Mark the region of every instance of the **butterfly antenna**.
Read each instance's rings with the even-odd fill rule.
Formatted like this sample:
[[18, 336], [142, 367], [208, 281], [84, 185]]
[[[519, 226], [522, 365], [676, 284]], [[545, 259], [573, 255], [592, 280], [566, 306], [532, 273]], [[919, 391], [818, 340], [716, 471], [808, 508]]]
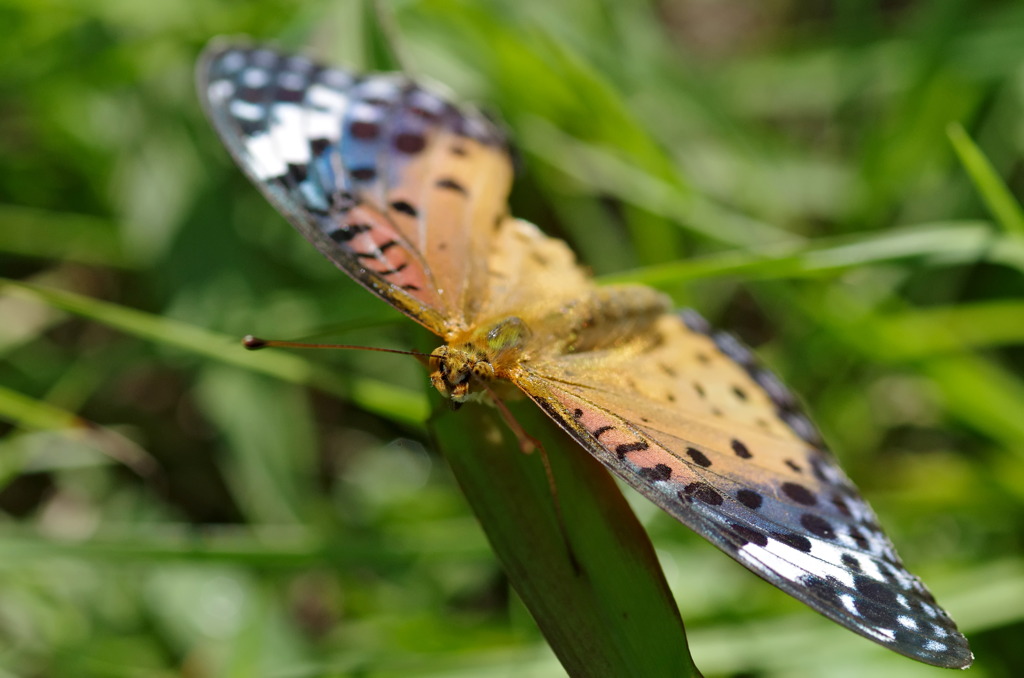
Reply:
[[576, 556], [568, 535], [568, 531], [557, 489], [554, 475], [546, 449], [538, 439], [528, 434], [501, 399], [496, 394], [493, 390], [485, 385], [487, 391], [506, 424], [515, 435], [519, 443], [521, 452], [528, 455], [535, 450], [539, 452], [553, 500], [560, 532], [574, 572], [578, 575], [582, 574], [582, 568]]
[[243, 346], [250, 350], [256, 350], [273, 347], [284, 348], [317, 349], [337, 349], [360, 350], [391, 353], [403, 355], [408, 355], [423, 359], [422, 363], [431, 357], [431, 354], [413, 351], [342, 344], [309, 343], [279, 340], [269, 340], [256, 337], [252, 335], [247, 335], [242, 340]]

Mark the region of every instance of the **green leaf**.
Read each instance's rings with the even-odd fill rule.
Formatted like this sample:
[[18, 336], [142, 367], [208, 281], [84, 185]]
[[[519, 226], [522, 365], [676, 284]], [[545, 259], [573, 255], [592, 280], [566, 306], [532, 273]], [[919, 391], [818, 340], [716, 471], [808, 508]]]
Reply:
[[[477, 405], [466, 406], [459, 413], [443, 412], [430, 421], [437, 440], [513, 585], [571, 677], [699, 676], [689, 656], [682, 622], [649, 540], [609, 473], [531, 404], [511, 404], [517, 420], [542, 442], [551, 464], [558, 496], [552, 495], [538, 450], [526, 456], [494, 412]], [[565, 532], [561, 528], [555, 502], [562, 508]]]

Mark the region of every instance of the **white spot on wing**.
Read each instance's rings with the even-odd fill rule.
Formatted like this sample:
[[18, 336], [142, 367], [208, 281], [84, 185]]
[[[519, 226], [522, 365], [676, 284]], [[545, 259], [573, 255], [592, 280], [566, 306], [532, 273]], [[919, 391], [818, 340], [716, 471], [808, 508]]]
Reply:
[[210, 83], [207, 89], [207, 97], [210, 102], [215, 103], [220, 103], [234, 95], [236, 89], [234, 83], [228, 80], [218, 80]]
[[319, 74], [319, 79], [326, 85], [332, 88], [341, 89], [345, 89], [351, 86], [353, 82], [353, 78], [350, 74], [334, 69], [326, 69]]
[[[766, 568], [775, 572], [784, 578], [795, 582], [806, 573], [783, 558], [765, 548], [748, 543], [739, 549], [738, 554], [742, 561], [752, 564], [755, 570], [759, 571]], [[769, 545], [776, 543], [770, 540]]]
[[311, 158], [308, 138], [303, 132], [303, 111], [299, 106], [292, 104], [278, 104], [273, 107], [273, 114], [275, 121], [270, 128], [270, 133], [281, 157], [286, 162], [294, 164], [308, 164]]
[[747, 545], [742, 548], [757, 548], [761, 552], [770, 552], [779, 559], [786, 561], [789, 570], [793, 572], [791, 578], [795, 581], [806, 574], [810, 574], [824, 579], [831, 576], [846, 586], [853, 588], [854, 582], [852, 574], [844, 567], [836, 565], [842, 552], [824, 542], [817, 540], [812, 540], [812, 553], [805, 553], [780, 542], [774, 539], [770, 538], [766, 547], [759, 547]]
[[840, 594], [839, 599], [850, 614], [858, 617], [861, 616], [855, 605], [855, 598], [850, 594]]
[[376, 77], [364, 81], [359, 87], [359, 97], [379, 99], [392, 103], [398, 98], [400, 91], [397, 85], [394, 81], [380, 77]]
[[917, 622], [912, 618], [908, 616], [904, 615], [898, 615], [897, 620], [901, 626], [911, 630], [917, 630], [918, 626]]
[[445, 107], [444, 101], [431, 93], [423, 90], [417, 90], [412, 92], [409, 98], [409, 105], [420, 108], [435, 115], [441, 115]]
[[312, 106], [324, 109], [333, 112], [337, 114], [344, 110], [348, 102], [348, 97], [341, 92], [326, 86], [318, 84], [314, 84], [307, 90], [306, 97], [307, 102]]
[[278, 84], [283, 88], [291, 90], [300, 91], [306, 87], [306, 78], [298, 73], [290, 71], [282, 71], [278, 76]]
[[467, 116], [465, 120], [465, 130], [470, 137], [475, 138], [483, 138], [487, 136], [488, 128], [485, 122], [484, 122], [475, 116]]
[[230, 102], [229, 107], [230, 113], [236, 118], [248, 121], [257, 121], [263, 119], [266, 110], [263, 106], [239, 99], [235, 99]]
[[383, 117], [383, 112], [380, 108], [361, 101], [353, 103], [349, 114], [355, 120], [362, 122], [368, 122], [372, 123], [377, 122]]
[[244, 54], [238, 51], [232, 50], [221, 55], [220, 60], [220, 67], [226, 72], [231, 73], [237, 71], [245, 65], [246, 61]]
[[[842, 556], [848, 553], [847, 550], [833, 545], [827, 542], [819, 540], [812, 540], [812, 552], [819, 560], [815, 560], [819, 567], [833, 567], [845, 573], [843, 577], [836, 576], [848, 586], [853, 586], [853, 579], [848, 570], [845, 566], [840, 565]], [[866, 559], [860, 558], [858, 562], [861, 562], [863, 569]], [[873, 578], [881, 580], [881, 575], [876, 573]], [[808, 554], [798, 553], [805, 558], [809, 558]]]
[[248, 68], [242, 73], [241, 80], [242, 84], [246, 87], [254, 89], [265, 87], [269, 82], [269, 75], [266, 70], [259, 68]]
[[874, 559], [861, 557], [857, 559], [861, 566], [862, 573], [878, 581], [885, 581], [885, 577], [883, 576]]
[[333, 114], [320, 112], [312, 109], [307, 109], [306, 114], [306, 135], [311, 140], [325, 138], [331, 141], [336, 141], [340, 138], [341, 132], [341, 124], [338, 116]]
[[255, 176], [261, 180], [267, 180], [285, 174], [287, 167], [277, 150], [270, 136], [266, 132], [245, 139], [245, 147], [249, 157], [249, 164]]

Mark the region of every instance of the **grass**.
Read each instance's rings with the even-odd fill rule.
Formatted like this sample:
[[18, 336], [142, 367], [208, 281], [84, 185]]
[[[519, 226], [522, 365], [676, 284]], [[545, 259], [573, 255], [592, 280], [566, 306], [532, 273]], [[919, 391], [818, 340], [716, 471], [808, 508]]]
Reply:
[[[537, 458], [508, 450], [478, 411], [431, 416], [439, 403], [415, 361], [380, 355], [244, 353], [241, 335], [328, 337], [355, 344], [429, 350], [431, 339], [338, 273], [284, 223], [235, 169], [201, 113], [190, 81], [195, 55], [212, 35], [242, 33], [310, 50], [325, 59], [364, 68], [391, 58], [352, 2], [164, 4], [143, 12], [117, 0], [54, 11], [20, 0], [0, 6], [10, 31], [0, 50], [0, 106], [7, 131], [0, 140], [0, 533], [0, 676], [388, 676], [554, 676], [614, 665], [636, 651], [650, 662], [603, 669], [605, 675], [682, 675], [687, 662], [675, 613], [650, 554], [654, 552], [686, 623], [691, 653], [704, 675], [941, 675], [846, 632], [769, 587], [637, 496], [626, 496], [654, 544], [652, 552], [602, 475], [554, 438], [550, 444], [582, 550], [622, 539], [598, 593], [551, 588], [558, 562], [521, 557], [523, 543], [553, 519]], [[743, 337], [799, 392], [904, 556], [961, 624], [978, 656], [972, 676], [1010, 676], [1024, 661], [1018, 642], [1024, 621], [1022, 359], [1024, 272], [1019, 75], [1024, 13], [1015, 3], [843, 3], [811, 12], [778, 5], [684, 1], [527, 3], [436, 0], [389, 4], [400, 58], [506, 119], [525, 162], [512, 197], [513, 212], [568, 240], [602, 280], [651, 283]], [[575, 614], [590, 625], [549, 647], [528, 608], [550, 639]], [[613, 620], [625, 609], [649, 619], [654, 636]], [[525, 483], [506, 497], [488, 482], [521, 472]], [[485, 537], [469, 508], [494, 513]], [[668, 651], [664, 657], [630, 645], [639, 637]], [[526, 410], [531, 432], [547, 437], [546, 423]]]

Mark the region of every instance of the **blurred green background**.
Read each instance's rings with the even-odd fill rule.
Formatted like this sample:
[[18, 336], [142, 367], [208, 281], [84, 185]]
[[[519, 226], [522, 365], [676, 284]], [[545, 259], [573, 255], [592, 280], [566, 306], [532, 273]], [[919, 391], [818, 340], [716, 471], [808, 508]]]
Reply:
[[[367, 20], [357, 2], [176, 2], [0, 0], [0, 450], [0, 676], [554, 676], [565, 675], [506, 580], [422, 424], [438, 401], [416, 361], [387, 355], [244, 353], [236, 340], [246, 333], [283, 338], [314, 336], [373, 346], [430, 347], [422, 332], [321, 259], [244, 179], [201, 114], [191, 79], [195, 56], [215, 34], [249, 34], [357, 68], [368, 67]], [[568, 240], [599, 277], [653, 283], [747, 340], [803, 397], [848, 471], [875, 507], [909, 567], [923, 578], [973, 642], [976, 677], [1019, 676], [1024, 663], [1024, 219], [1017, 199], [1024, 191], [1024, 5], [1011, 1], [846, 2], [405, 0], [386, 4], [395, 45], [413, 69], [504, 117], [525, 161], [512, 199], [513, 212]], [[758, 579], [632, 493], [629, 498], [650, 532], [687, 625], [693, 657], [707, 676], [940, 676], [942, 671], [914, 663], [841, 629]]]

